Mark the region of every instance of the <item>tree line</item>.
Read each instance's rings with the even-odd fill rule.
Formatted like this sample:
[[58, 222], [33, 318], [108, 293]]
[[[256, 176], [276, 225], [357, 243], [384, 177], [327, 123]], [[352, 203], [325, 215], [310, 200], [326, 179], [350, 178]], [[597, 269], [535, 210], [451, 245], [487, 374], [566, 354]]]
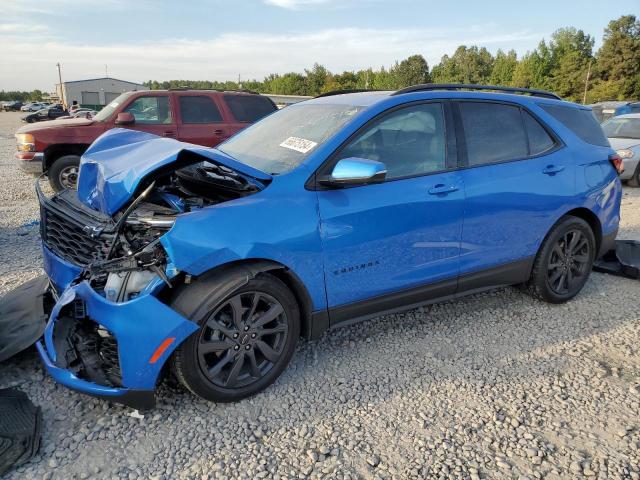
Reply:
[[[358, 89], [393, 90], [420, 83], [463, 83], [500, 85], [551, 90], [568, 100], [582, 102], [586, 98], [586, 103], [608, 100], [640, 100], [640, 22], [635, 15], [626, 15], [609, 22], [605, 29], [601, 47], [594, 52], [595, 38], [579, 29], [569, 27], [556, 30], [548, 40], [542, 40], [535, 49], [519, 57], [514, 50], [506, 51], [498, 50], [495, 56], [484, 47], [460, 45], [451, 56], [445, 55], [431, 69], [421, 54], [412, 55], [388, 68], [372, 69], [334, 73], [318, 63], [300, 73], [270, 74], [261, 81], [253, 80], [238, 82], [179, 80], [162, 81], [150, 80], [143, 83], [152, 89], [186, 88], [197, 89], [220, 89], [224, 90], [245, 89], [262, 93], [304, 95], [316, 95], [330, 91]], [[0, 100], [41, 100], [42, 92], [35, 90], [31, 92], [0, 92]]]
[[582, 102], [586, 90], [586, 103], [608, 100], [640, 99], [640, 21], [633, 15], [627, 15], [611, 21], [604, 31], [602, 46], [594, 52], [595, 38], [581, 30], [571, 27], [557, 29], [548, 40], [542, 40], [534, 50], [528, 52], [519, 58], [514, 49], [507, 52], [500, 50], [494, 56], [484, 47], [461, 45], [450, 55], [444, 55], [439, 63], [430, 68], [422, 55], [413, 55], [387, 68], [332, 73], [322, 65], [317, 64], [301, 73], [269, 74], [263, 81], [254, 80], [234, 82], [176, 80], [144, 82], [152, 89], [185, 88], [206, 89], [246, 89], [262, 93], [304, 95], [316, 95], [330, 91], [356, 89], [393, 90], [420, 83], [455, 83], [486, 84], [551, 90], [568, 100]]

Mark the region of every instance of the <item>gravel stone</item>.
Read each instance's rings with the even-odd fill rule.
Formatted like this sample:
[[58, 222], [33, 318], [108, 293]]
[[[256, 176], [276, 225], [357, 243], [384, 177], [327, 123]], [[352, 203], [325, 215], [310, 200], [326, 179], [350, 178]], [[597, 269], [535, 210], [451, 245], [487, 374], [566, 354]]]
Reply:
[[[236, 404], [212, 404], [195, 398], [170, 379], [159, 384], [157, 408], [142, 418], [131, 417], [132, 410], [75, 393], [53, 382], [44, 372], [36, 353], [31, 349], [0, 365], [0, 387], [17, 386], [44, 410], [42, 447], [34, 459], [4, 476], [7, 480], [88, 478], [103, 479], [147, 478], [161, 480], [272, 478], [396, 479], [449, 478], [565, 478], [640, 479], [640, 319], [635, 300], [640, 296], [640, 282], [594, 273], [579, 296], [565, 305], [541, 304], [513, 287], [377, 318], [331, 331], [315, 342], [301, 341], [288, 369], [273, 386], [256, 396]], [[14, 165], [14, 135], [22, 114], [0, 112], [0, 265], [0, 295], [41, 273], [38, 210], [32, 179]], [[640, 189], [624, 188], [620, 237], [640, 239]]]

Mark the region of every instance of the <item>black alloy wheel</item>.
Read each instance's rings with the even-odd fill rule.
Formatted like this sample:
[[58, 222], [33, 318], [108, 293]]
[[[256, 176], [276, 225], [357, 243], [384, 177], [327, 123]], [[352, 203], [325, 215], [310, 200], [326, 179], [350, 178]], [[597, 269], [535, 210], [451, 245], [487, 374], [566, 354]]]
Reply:
[[237, 294], [227, 300], [213, 312], [205, 322], [199, 334], [198, 351], [199, 366], [204, 374], [213, 384], [227, 388], [243, 387], [265, 376], [274, 366], [282, 354], [285, 346], [288, 329], [286, 314], [282, 305], [272, 296], [262, 292], [250, 291]]
[[183, 289], [172, 301], [173, 308], [200, 325], [200, 329], [184, 341], [176, 350], [173, 356], [173, 371], [178, 380], [193, 393], [208, 400], [219, 402], [232, 402], [251, 396], [263, 390], [273, 383], [284, 370], [292, 357], [300, 334], [300, 312], [295, 296], [281, 280], [268, 273], [261, 273], [234, 291], [224, 294], [220, 293], [220, 285], [225, 283], [225, 273], [217, 275], [206, 276]]
[[575, 229], [566, 232], [556, 243], [551, 252], [547, 269], [548, 281], [552, 290], [558, 294], [563, 295], [570, 292], [583, 281], [584, 276], [588, 275], [591, 268], [591, 248], [590, 243], [586, 236], [579, 230]]

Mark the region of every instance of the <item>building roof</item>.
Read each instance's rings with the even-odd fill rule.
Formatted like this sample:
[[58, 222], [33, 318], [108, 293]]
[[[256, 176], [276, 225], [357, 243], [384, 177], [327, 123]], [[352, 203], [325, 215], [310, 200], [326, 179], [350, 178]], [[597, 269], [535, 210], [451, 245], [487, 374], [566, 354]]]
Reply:
[[65, 81], [61, 84], [79, 83], [83, 82], [87, 82], [101, 80], [113, 80], [133, 85], [143, 86], [147, 86], [139, 83], [122, 80], [110, 77], [100, 77], [98, 78], [87, 79], [72, 81]]

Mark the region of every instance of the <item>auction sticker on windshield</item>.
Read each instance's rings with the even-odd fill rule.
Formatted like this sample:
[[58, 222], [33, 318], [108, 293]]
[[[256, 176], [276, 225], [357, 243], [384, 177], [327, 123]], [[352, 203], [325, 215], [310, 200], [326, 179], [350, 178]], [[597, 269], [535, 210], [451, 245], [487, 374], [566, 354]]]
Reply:
[[317, 142], [297, 137], [291, 136], [281, 143], [280, 142], [279, 146], [293, 150], [302, 153], [306, 153], [313, 149], [317, 144]]

